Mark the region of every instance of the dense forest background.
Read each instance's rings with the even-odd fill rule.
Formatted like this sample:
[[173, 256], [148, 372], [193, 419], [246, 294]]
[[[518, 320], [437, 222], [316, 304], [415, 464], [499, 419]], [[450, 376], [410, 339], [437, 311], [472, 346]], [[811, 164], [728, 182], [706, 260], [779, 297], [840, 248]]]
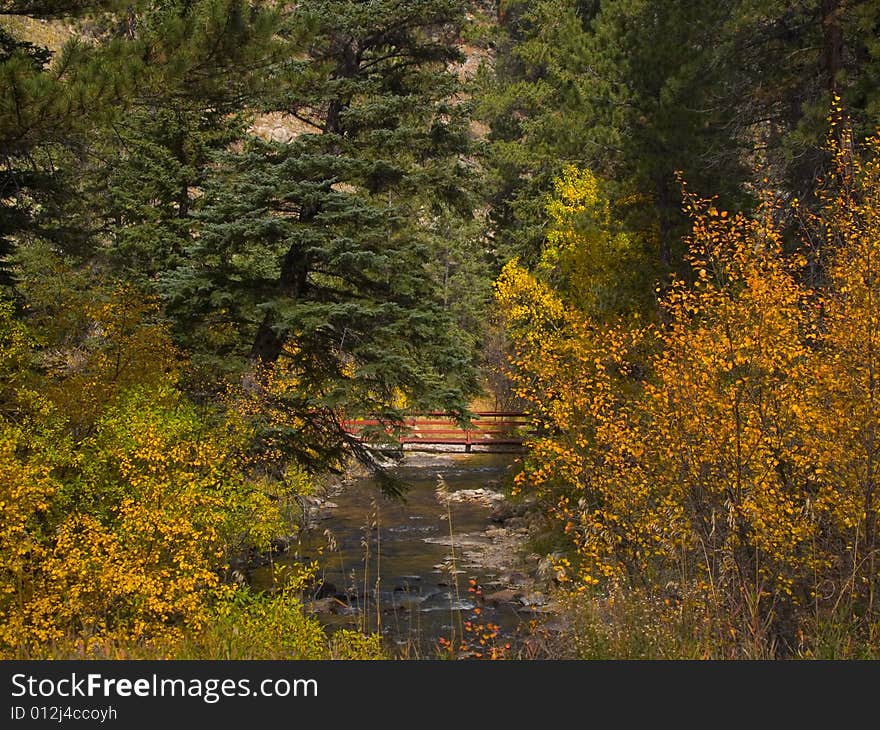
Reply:
[[382, 655], [378, 637], [342, 631], [329, 640], [297, 600], [309, 568], [272, 594], [255, 593], [237, 581], [235, 568], [248, 553], [270, 550], [297, 520], [300, 498], [353, 459], [379, 469], [374, 453], [344, 431], [344, 419], [370, 416], [396, 428], [407, 411], [445, 410], [463, 419], [478, 400], [529, 412], [535, 431], [513, 492], [531, 497], [553, 526], [558, 587], [576, 628], [565, 651], [577, 656], [874, 657], [878, 649], [878, 480], [880, 419], [880, 3], [876, 0], [699, 0], [313, 1], [231, 0], [0, 0], [0, 652], [3, 656], [362, 657]]

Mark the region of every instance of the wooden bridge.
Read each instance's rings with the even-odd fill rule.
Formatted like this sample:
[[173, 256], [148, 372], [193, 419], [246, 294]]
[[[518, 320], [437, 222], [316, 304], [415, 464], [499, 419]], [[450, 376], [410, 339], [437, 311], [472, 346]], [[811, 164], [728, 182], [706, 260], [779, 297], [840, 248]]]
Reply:
[[381, 421], [372, 419], [361, 419], [345, 421], [344, 426], [348, 433], [369, 444], [379, 446], [396, 443], [408, 450], [433, 450], [426, 447], [463, 446], [465, 452], [471, 452], [475, 446], [480, 451], [508, 451], [522, 448], [523, 439], [529, 431], [529, 423], [526, 414], [517, 412], [481, 411], [474, 413], [469, 426], [462, 428], [450, 414], [438, 412], [412, 415], [404, 420], [404, 428], [397, 433]]

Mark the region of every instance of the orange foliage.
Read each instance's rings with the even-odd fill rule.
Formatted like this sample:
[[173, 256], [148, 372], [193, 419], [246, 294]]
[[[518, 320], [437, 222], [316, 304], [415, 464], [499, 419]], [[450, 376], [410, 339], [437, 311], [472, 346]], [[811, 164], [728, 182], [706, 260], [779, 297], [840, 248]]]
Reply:
[[541, 434], [532, 441], [520, 488], [533, 490], [559, 518], [575, 549], [572, 559], [560, 561], [559, 571], [579, 592], [598, 584], [606, 590], [628, 586], [683, 595], [707, 616], [719, 654], [759, 656], [813, 652], [824, 625], [842, 620], [870, 643], [876, 639], [877, 542], [878, 386], [880, 358], [880, 137], [862, 161], [846, 149], [836, 150], [837, 174], [819, 192], [823, 206], [810, 220], [828, 259], [827, 285], [814, 292], [804, 284], [805, 255], [785, 252], [775, 220], [777, 206], [768, 198], [753, 215], [731, 214], [685, 193], [685, 204], [694, 221], [689, 243], [692, 281], [675, 280], [661, 299], [662, 326], [605, 325], [591, 313], [566, 305], [551, 288], [511, 261], [496, 284], [496, 297], [514, 345], [512, 365], [519, 394], [528, 401]]

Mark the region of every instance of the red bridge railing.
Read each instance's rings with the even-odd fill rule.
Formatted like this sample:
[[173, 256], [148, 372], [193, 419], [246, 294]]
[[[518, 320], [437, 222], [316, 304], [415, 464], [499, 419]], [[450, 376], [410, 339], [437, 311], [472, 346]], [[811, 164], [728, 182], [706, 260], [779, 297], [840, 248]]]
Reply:
[[472, 446], [490, 447], [499, 445], [520, 446], [529, 429], [529, 422], [526, 414], [519, 412], [482, 411], [474, 413], [469, 426], [462, 428], [448, 413], [435, 413], [416, 414], [404, 419], [405, 430], [395, 435], [390, 427], [385, 427], [381, 421], [373, 419], [360, 419], [345, 421], [344, 426], [347, 432], [367, 442], [372, 441], [379, 442], [383, 436], [404, 445], [464, 445], [466, 451], [470, 451]]

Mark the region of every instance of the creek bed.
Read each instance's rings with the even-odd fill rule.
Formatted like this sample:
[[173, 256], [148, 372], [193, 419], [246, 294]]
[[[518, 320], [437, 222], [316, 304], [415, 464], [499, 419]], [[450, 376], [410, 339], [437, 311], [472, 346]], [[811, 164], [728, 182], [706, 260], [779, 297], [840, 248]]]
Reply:
[[[389, 650], [397, 656], [434, 659], [443, 640], [459, 644], [463, 637], [472, 650], [486, 652], [493, 646], [515, 645], [521, 638], [521, 627], [536, 618], [546, 607], [521, 556], [528, 529], [514, 518], [501, 526], [498, 514], [502, 481], [515, 460], [514, 454], [409, 454], [393, 471], [409, 487], [402, 499], [384, 497], [376, 481], [368, 477], [353, 479], [340, 492], [329, 495], [312, 516], [312, 525], [278, 562], [319, 560], [321, 584], [309, 606], [329, 631], [344, 627], [381, 633]], [[488, 632], [475, 630], [477, 625], [497, 624], [497, 634], [482, 647], [478, 640]], [[251, 581], [258, 587], [269, 580], [267, 570], [255, 572]]]

